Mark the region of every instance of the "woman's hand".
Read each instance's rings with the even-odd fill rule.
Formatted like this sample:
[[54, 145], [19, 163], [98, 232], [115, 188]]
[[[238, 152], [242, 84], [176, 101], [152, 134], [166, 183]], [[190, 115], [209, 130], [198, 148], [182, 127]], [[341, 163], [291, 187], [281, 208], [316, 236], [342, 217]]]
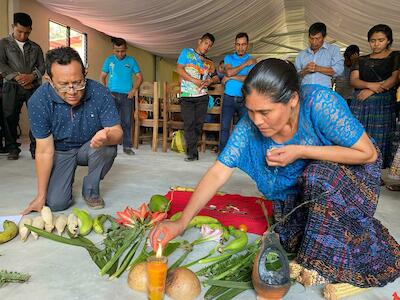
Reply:
[[178, 221], [165, 220], [159, 223], [154, 227], [150, 233], [149, 238], [154, 251], [157, 251], [159, 243], [161, 243], [162, 249], [166, 249], [165, 248], [169, 241], [173, 239], [179, 235], [182, 234], [186, 227]]
[[364, 89], [362, 90], [361, 90], [357, 96], [357, 100], [362, 101], [366, 100], [368, 98], [374, 94], [375, 94], [372, 90], [368, 89]]
[[300, 158], [302, 157], [301, 154], [302, 154], [301, 149], [302, 149], [300, 145], [288, 145], [281, 148], [279, 148], [273, 149], [267, 152], [266, 157], [266, 161], [268, 165], [268, 166], [275, 167], [283, 167], [288, 165]]
[[374, 92], [375, 93], [380, 93], [385, 91], [385, 90], [382, 85], [383, 82], [368, 82], [367, 85], [367, 89], [368, 89]]

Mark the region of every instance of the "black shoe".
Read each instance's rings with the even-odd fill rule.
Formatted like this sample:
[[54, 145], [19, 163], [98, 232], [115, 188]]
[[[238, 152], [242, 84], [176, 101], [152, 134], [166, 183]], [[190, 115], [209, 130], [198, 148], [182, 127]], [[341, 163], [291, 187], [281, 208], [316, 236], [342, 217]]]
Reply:
[[35, 152], [31, 152], [31, 156], [34, 161], [35, 159]]
[[135, 155], [135, 152], [130, 148], [123, 148], [123, 152], [128, 155]]
[[10, 150], [8, 155], [7, 158], [9, 160], [18, 160], [19, 158], [19, 151], [17, 150]]
[[196, 161], [194, 160], [199, 160], [199, 157], [197, 152], [196, 154], [192, 155], [188, 155], [184, 160], [187, 162]]

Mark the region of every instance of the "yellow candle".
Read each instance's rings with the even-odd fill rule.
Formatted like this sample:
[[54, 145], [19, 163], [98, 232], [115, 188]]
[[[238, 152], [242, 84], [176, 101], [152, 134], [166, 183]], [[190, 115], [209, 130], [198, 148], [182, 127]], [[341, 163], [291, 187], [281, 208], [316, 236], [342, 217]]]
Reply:
[[164, 256], [159, 257], [155, 256], [152, 256], [147, 259], [147, 266], [148, 288], [148, 300], [161, 300], [164, 298], [165, 288], [165, 284], [167, 272], [167, 258]]

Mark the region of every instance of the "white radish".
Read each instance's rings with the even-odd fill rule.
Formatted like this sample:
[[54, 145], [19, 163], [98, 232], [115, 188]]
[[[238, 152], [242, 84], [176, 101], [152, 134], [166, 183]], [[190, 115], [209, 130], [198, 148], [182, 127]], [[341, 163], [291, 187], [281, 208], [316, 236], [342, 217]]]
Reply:
[[52, 212], [50, 208], [44, 205], [41, 211], [41, 215], [46, 225], [51, 226], [53, 223], [53, 216]]
[[30, 229], [28, 229], [25, 225], [25, 224], [30, 225], [32, 225], [32, 219], [29, 217], [24, 217], [20, 220], [19, 225], [19, 230], [20, 238], [22, 241], [26, 241], [30, 233]]
[[56, 219], [55, 223], [55, 227], [57, 231], [58, 235], [60, 235], [61, 236], [67, 224], [67, 216], [64, 214], [60, 214]]
[[77, 236], [78, 234], [78, 219], [76, 215], [72, 213], [68, 216], [67, 223], [68, 229], [73, 236]]
[[[45, 224], [43, 219], [42, 216], [38, 216], [33, 219], [32, 226], [33, 226], [40, 229], [44, 229], [44, 226]], [[32, 235], [37, 241], [38, 237], [38, 234], [32, 231]]]

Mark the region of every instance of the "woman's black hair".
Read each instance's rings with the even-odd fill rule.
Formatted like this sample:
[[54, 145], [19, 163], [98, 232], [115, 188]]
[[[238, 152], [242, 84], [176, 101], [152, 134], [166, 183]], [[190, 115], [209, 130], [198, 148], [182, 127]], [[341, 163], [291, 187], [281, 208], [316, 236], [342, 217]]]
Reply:
[[299, 92], [299, 78], [295, 67], [291, 62], [284, 60], [274, 58], [270, 58], [261, 61], [255, 65], [249, 73], [244, 82], [242, 90], [244, 97], [250, 94], [254, 89], [258, 94], [269, 96], [274, 103], [288, 103], [291, 97], [294, 92]]
[[387, 48], [388, 50], [391, 46], [393, 42], [393, 36], [392, 29], [387, 25], [383, 24], [379, 24], [374, 26], [368, 31], [367, 37], [369, 42], [371, 38], [374, 33], [380, 32], [384, 33], [389, 42], [387, 46]]
[[56, 48], [48, 51], [46, 55], [46, 61], [45, 65], [46, 67], [46, 71], [49, 77], [52, 78], [51, 67], [53, 63], [56, 63], [62, 65], [68, 65], [73, 61], [77, 61], [81, 66], [82, 70], [82, 74], [85, 76], [86, 71], [81, 58], [78, 52], [72, 48], [70, 47], [59, 47], [61, 48]]

